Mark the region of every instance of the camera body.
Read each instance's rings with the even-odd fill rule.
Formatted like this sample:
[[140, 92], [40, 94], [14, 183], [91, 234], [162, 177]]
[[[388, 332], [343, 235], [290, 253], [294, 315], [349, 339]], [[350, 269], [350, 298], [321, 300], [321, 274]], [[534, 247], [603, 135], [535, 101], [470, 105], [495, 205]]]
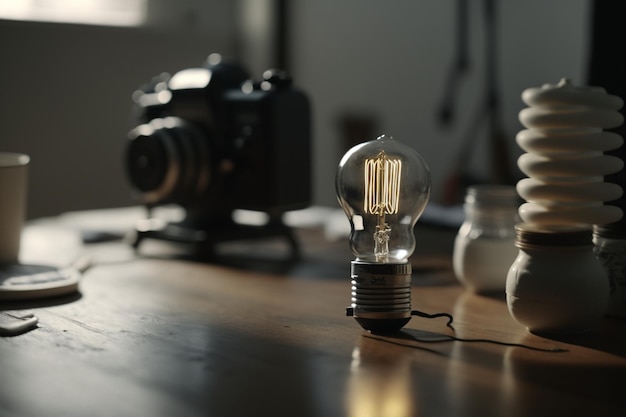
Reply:
[[131, 130], [125, 157], [127, 176], [139, 201], [149, 207], [174, 203], [186, 208], [186, 226], [202, 229], [207, 225], [215, 226], [216, 219], [229, 217], [235, 208], [262, 211], [275, 217], [289, 210], [304, 208], [310, 204], [311, 173], [310, 105], [306, 95], [294, 87], [285, 72], [277, 70], [266, 71], [261, 82], [253, 82], [246, 71], [236, 63], [226, 61], [216, 54], [211, 54], [203, 67], [180, 70], [172, 76], [163, 73], [133, 95], [138, 126]]

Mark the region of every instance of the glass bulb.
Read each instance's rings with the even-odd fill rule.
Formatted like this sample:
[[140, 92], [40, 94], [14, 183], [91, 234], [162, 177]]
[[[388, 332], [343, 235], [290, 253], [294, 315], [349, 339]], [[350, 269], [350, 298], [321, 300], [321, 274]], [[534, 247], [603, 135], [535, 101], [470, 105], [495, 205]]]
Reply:
[[352, 148], [341, 158], [336, 177], [336, 188], [339, 201], [351, 224], [350, 245], [356, 258], [351, 264], [352, 290], [352, 304], [349, 311], [366, 330], [387, 332], [398, 330], [411, 319], [411, 266], [408, 259], [415, 249], [414, 226], [429, 200], [431, 180], [428, 168], [422, 157], [411, 148], [384, 135], [375, 140], [363, 143]]
[[360, 144], [350, 149], [342, 158], [336, 175], [336, 188], [339, 201], [350, 222], [351, 228], [350, 245], [358, 261], [381, 263], [405, 263], [415, 248], [413, 228], [429, 200], [431, 180], [428, 168], [422, 157], [413, 149], [389, 137], [383, 135], [375, 140]]

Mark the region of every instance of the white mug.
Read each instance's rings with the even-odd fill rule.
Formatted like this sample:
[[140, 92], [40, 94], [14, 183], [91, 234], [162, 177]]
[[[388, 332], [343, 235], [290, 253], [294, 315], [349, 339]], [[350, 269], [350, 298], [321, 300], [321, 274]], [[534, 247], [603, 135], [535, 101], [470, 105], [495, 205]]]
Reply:
[[9, 264], [18, 262], [21, 235], [25, 220], [26, 214], [27, 180], [30, 159], [28, 155], [17, 153], [4, 153], [0, 152], [0, 264]]

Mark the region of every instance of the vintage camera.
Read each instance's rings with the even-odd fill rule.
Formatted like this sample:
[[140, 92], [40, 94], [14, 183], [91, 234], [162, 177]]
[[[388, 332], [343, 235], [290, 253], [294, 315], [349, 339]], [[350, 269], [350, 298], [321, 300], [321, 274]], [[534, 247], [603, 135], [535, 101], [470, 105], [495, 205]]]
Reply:
[[270, 223], [277, 224], [285, 211], [304, 208], [310, 204], [311, 176], [310, 106], [306, 95], [292, 86], [291, 80], [283, 70], [267, 70], [260, 82], [253, 82], [243, 67], [212, 53], [202, 67], [184, 69], [171, 76], [164, 73], [133, 94], [135, 117], [140, 124], [131, 130], [125, 156], [127, 176], [138, 199], [149, 208], [172, 203], [182, 206], [186, 212], [186, 219], [173, 230], [148, 231], [149, 236], [178, 239], [183, 231], [205, 232], [205, 238], [221, 240], [241, 230], [231, 220], [231, 213], [238, 208], [269, 213]]

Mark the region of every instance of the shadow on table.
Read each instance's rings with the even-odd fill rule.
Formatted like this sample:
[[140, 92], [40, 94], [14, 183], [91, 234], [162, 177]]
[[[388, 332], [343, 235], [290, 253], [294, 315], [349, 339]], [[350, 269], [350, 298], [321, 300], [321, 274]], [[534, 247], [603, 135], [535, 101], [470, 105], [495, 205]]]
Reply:
[[0, 310], [22, 310], [36, 308], [42, 308], [63, 305], [75, 302], [81, 299], [82, 295], [80, 291], [73, 292], [75, 293], [55, 297], [43, 298], [28, 300], [4, 300], [0, 301]]
[[597, 327], [588, 332], [584, 333], [569, 335], [541, 335], [545, 338], [591, 349], [619, 356], [626, 359], [626, 320], [618, 318], [605, 317]]

